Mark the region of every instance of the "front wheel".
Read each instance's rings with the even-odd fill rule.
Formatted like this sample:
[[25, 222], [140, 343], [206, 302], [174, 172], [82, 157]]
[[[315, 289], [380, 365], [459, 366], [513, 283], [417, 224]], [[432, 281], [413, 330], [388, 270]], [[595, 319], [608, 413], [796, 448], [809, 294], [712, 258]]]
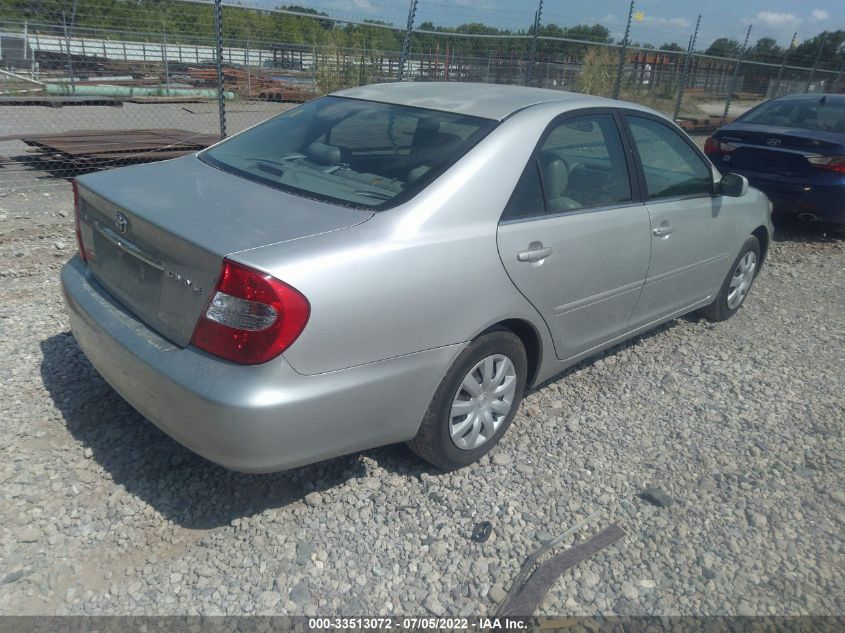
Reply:
[[527, 360], [525, 350], [519, 338], [508, 330], [494, 330], [480, 336], [469, 344], [456, 359], [439, 386], [423, 419], [416, 437], [408, 443], [411, 449], [424, 459], [445, 470], [453, 470], [475, 462], [494, 447], [510, 425], [523, 397], [527, 373]]
[[752, 236], [747, 239], [721, 287], [719, 293], [711, 304], [702, 309], [701, 314], [710, 321], [723, 321], [734, 315], [739, 309], [747, 296], [759, 270], [761, 261], [759, 240]]

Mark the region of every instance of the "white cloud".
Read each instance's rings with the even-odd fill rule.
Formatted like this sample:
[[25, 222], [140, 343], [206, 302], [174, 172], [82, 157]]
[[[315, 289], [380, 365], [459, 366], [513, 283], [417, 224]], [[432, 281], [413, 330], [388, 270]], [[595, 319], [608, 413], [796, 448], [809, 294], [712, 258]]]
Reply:
[[812, 20], [821, 22], [829, 19], [830, 15], [827, 11], [819, 9], [814, 9], [811, 13], [811, 18]]
[[667, 26], [680, 29], [684, 29], [690, 27], [691, 23], [688, 19], [680, 17], [665, 18], [663, 17], [654, 17], [646, 15], [643, 21], [644, 22], [651, 25], [662, 26]]
[[756, 16], [755, 23], [761, 23], [766, 26], [773, 28], [795, 27], [801, 23], [802, 19], [792, 13], [784, 12], [761, 11]]
[[330, 9], [336, 11], [354, 15], [366, 14], [370, 15], [374, 14], [379, 10], [368, 0], [334, 0], [328, 4]]
[[496, 2], [489, 0], [455, 0], [455, 5], [466, 8], [489, 10], [497, 8]]

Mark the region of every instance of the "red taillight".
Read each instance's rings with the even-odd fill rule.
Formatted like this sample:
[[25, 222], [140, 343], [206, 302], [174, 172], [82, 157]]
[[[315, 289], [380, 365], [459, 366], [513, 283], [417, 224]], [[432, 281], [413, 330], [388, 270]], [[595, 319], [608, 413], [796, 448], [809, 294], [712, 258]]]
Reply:
[[720, 142], [719, 140], [713, 137], [708, 137], [705, 142], [704, 149], [705, 153], [721, 155], [728, 154], [736, 150], [735, 146], [725, 143]]
[[267, 274], [228, 260], [224, 260], [220, 278], [193, 334], [192, 344], [200, 349], [233, 362], [252, 365], [266, 362], [279, 355], [292, 344], [305, 328], [310, 314], [310, 306], [306, 298], [294, 288]]
[[76, 235], [79, 253], [82, 259], [87, 263], [88, 259], [85, 250], [82, 239], [81, 227], [80, 222], [79, 193], [77, 184], [75, 180], [71, 181], [72, 186], [74, 207], [75, 225]]
[[828, 156], [826, 157], [807, 157], [807, 159], [815, 168], [841, 173], [845, 173], [845, 156]]

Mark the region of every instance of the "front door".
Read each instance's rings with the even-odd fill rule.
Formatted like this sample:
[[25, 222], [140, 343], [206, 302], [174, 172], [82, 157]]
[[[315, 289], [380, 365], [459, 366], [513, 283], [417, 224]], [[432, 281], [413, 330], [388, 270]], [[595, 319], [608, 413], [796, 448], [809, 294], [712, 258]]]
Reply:
[[645, 285], [631, 320], [632, 329], [701, 303], [715, 292], [727, 266], [726, 258], [732, 257], [725, 247], [735, 242], [731, 238], [735, 229], [735, 221], [722, 196], [714, 196], [713, 176], [710, 164], [685, 136], [657, 117], [630, 113], [625, 117], [633, 144], [639, 158], [650, 220], [651, 260]]
[[498, 231], [498, 245], [501, 258], [512, 281], [541, 314], [550, 328], [558, 358], [565, 360], [586, 352], [624, 332], [645, 280], [651, 247], [649, 215], [645, 204], [633, 202], [629, 165], [614, 114], [607, 110], [559, 118], [549, 126], [524, 172], [503, 215]]

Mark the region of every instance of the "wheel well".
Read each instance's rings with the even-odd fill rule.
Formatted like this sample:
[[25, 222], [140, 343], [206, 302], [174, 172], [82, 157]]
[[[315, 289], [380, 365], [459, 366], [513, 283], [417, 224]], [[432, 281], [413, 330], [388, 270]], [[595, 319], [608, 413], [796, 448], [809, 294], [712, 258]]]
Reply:
[[763, 226], [759, 226], [751, 233], [759, 240], [761, 251], [761, 263], [765, 261], [769, 245], [770, 237], [767, 228]]
[[526, 381], [526, 387], [533, 384], [539, 370], [542, 354], [540, 339], [538, 334], [535, 329], [529, 322], [519, 319], [510, 319], [499, 322], [489, 329], [504, 328], [509, 330], [519, 337], [525, 349], [526, 353], [528, 368], [528, 373]]

